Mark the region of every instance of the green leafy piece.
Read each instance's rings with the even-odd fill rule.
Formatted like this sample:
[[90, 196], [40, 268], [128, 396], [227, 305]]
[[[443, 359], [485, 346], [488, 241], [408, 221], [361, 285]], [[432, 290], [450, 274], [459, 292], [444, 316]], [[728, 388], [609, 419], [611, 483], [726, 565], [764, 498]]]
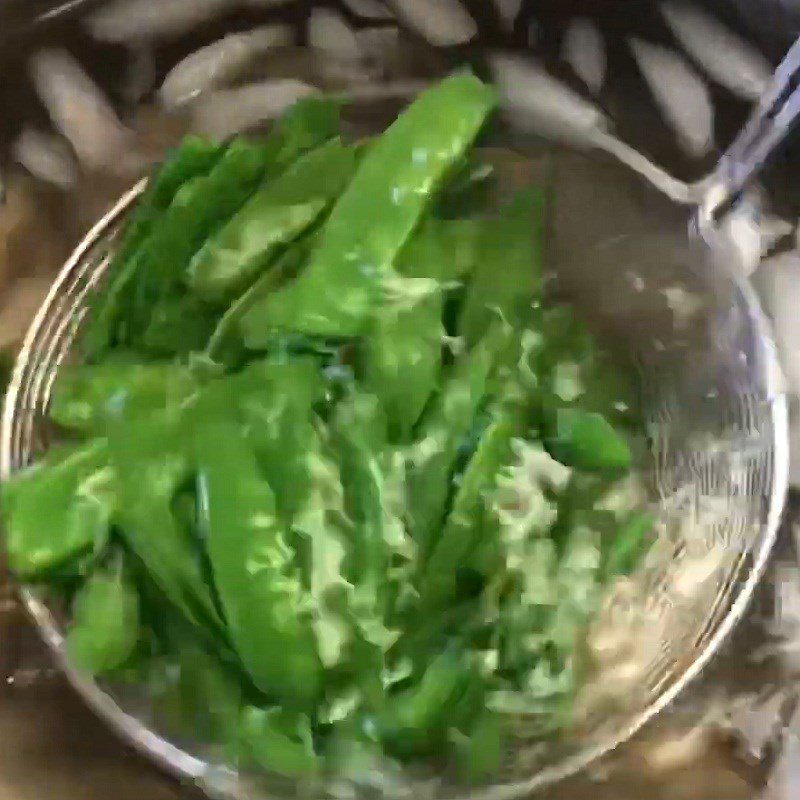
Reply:
[[227, 654], [209, 651], [208, 646], [197, 637], [198, 630], [190, 625], [181, 617], [176, 617], [173, 609], [161, 607], [158, 620], [158, 639], [163, 650], [150, 666], [148, 678], [149, 687], [159, 722], [172, 734], [205, 742], [223, 743], [231, 750], [238, 736], [240, 714], [244, 695], [250, 692], [239, 674], [226, 663]]
[[311, 708], [320, 691], [321, 667], [308, 611], [304, 604], [306, 597], [286, 536], [286, 531], [277, 514], [274, 493], [259, 473], [255, 457], [235, 425], [209, 421], [195, 436], [198, 470], [198, 489], [207, 549], [217, 588], [232, 641], [254, 683], [267, 694], [293, 707]]
[[13, 476], [3, 487], [3, 503], [6, 532], [5, 538], [10, 568], [22, 579], [37, 579], [87, 553], [100, 551], [107, 540], [111, 518], [117, 507], [113, 470], [109, 466], [107, 442], [102, 438], [73, 448], [53, 451], [39, 462]]
[[[189, 180], [197, 176], [207, 174], [221, 157], [225, 147], [194, 135], [187, 135], [173, 153], [169, 154], [164, 163], [155, 173], [149, 184], [145, 194], [137, 208], [137, 214], [146, 212], [148, 208], [160, 212], [167, 209], [181, 187]], [[125, 236], [133, 236], [138, 223], [134, 220], [131, 233]]]
[[245, 756], [266, 771], [288, 777], [312, 776], [321, 766], [314, 750], [309, 718], [302, 714], [278, 708], [265, 709], [249, 706], [244, 709], [241, 716], [239, 734], [240, 747]]
[[133, 335], [144, 328], [152, 313], [152, 304], [164, 300], [182, 281], [191, 259], [208, 236], [239, 209], [256, 188], [271, 165], [273, 156], [269, 147], [237, 139], [229, 147], [210, 173], [187, 184], [176, 195], [165, 214], [160, 217], [150, 237], [140, 252], [134, 282], [131, 289]]
[[276, 124], [275, 139], [280, 143], [277, 159], [280, 164], [288, 164], [303, 153], [319, 146], [338, 135], [341, 122], [340, 116], [341, 106], [335, 99], [322, 97], [309, 97], [298, 100]]
[[66, 428], [87, 433], [104, 434], [109, 424], [126, 415], [139, 415], [177, 406], [197, 390], [197, 382], [188, 370], [171, 363], [134, 364], [105, 362], [101, 364], [67, 368], [60, 372], [54, 387], [49, 412], [54, 421]]
[[362, 333], [380, 299], [383, 280], [416, 225], [443, 177], [474, 140], [494, 105], [494, 92], [472, 75], [463, 74], [449, 78], [422, 94], [366, 152], [350, 185], [337, 202], [323, 230], [321, 241], [298, 280], [253, 306], [241, 321], [248, 346], [257, 348], [271, 329], [288, 329], [312, 335], [351, 336]]
[[496, 324], [473, 351], [455, 365], [451, 375], [446, 379], [439, 395], [421, 421], [417, 435], [417, 444], [413, 446], [410, 458], [408, 494], [408, 510], [411, 533], [426, 556], [435, 543], [436, 534], [444, 520], [453, 472], [458, 458], [460, 442], [469, 432], [476, 416], [490, 389], [490, 379], [497, 366], [504, 358], [510, 342], [510, 331], [501, 324]]
[[111, 462], [117, 474], [120, 496], [118, 518], [121, 534], [163, 593], [193, 624], [221, 630], [222, 623], [210, 590], [207, 583], [200, 553], [175, 516], [172, 505], [174, 495], [191, 475], [190, 449], [180, 413], [174, 410], [170, 413], [154, 414], [144, 418], [126, 418], [111, 429], [109, 439]]
[[490, 711], [485, 711], [468, 732], [455, 731], [451, 735], [459, 777], [469, 782], [475, 782], [495, 776], [502, 765], [503, 749], [503, 725], [499, 715]]
[[484, 688], [481, 678], [464, 663], [460, 656], [447, 652], [433, 658], [418, 683], [412, 688], [391, 699], [381, 717], [379, 723], [382, 739], [389, 750], [405, 758], [436, 753], [445, 745], [448, 727], [457, 727], [469, 724], [481, 710], [483, 704]]
[[93, 675], [99, 675], [120, 667], [132, 654], [139, 636], [139, 599], [136, 589], [127, 576], [120, 560], [111, 569], [98, 568], [81, 588], [76, 596], [72, 606], [72, 618], [66, 634], [66, 651], [73, 663], [79, 668]]
[[468, 562], [473, 549], [479, 545], [486, 547], [487, 543], [481, 541], [482, 523], [491, 494], [495, 487], [500, 470], [512, 460], [512, 441], [526, 432], [527, 424], [524, 404], [508, 400], [484, 432], [455, 492], [450, 511], [440, 535], [433, 545], [433, 549], [425, 568], [426, 581], [421, 591], [423, 604], [429, 606], [455, 600], [457, 570]]
[[311, 490], [311, 469], [308, 455], [317, 445], [317, 435], [312, 424], [312, 407], [324, 400], [327, 387], [317, 359], [307, 356], [290, 359], [270, 359], [252, 363], [241, 372], [211, 383], [200, 400], [197, 411], [198, 426], [215, 417], [238, 421], [263, 473], [275, 493], [278, 511], [287, 525], [307, 501]]
[[334, 444], [338, 448], [345, 507], [353, 525], [345, 573], [353, 588], [348, 611], [363, 653], [352, 657], [367, 703], [377, 709], [383, 702], [382, 674], [387, 670], [388, 654], [400, 634], [390, 617], [395, 599], [410, 575], [416, 549], [403, 524], [405, 471], [402, 456], [388, 447], [386, 419], [377, 397], [354, 391], [339, 402], [331, 426]]
[[242, 291], [259, 272], [268, 265], [281, 247], [300, 234], [315, 221], [326, 205], [323, 199], [315, 199], [303, 204], [260, 208], [251, 218], [249, 226], [235, 231], [230, 227], [225, 230], [226, 241], [219, 243], [220, 249], [215, 252], [210, 248], [200, 253], [201, 260], [195, 263], [189, 277], [193, 290], [208, 302], [220, 303]]
[[210, 358], [226, 363], [231, 360], [246, 358], [240, 330], [240, 320], [253, 304], [279, 287], [290, 277], [296, 275], [308, 257], [315, 235], [311, 234], [301, 238], [278, 257], [273, 267], [264, 272], [248, 289], [233, 302], [219, 319], [215, 328], [206, 345], [205, 354]]
[[341, 469], [347, 504], [357, 528], [356, 554], [353, 571], [360, 581], [371, 585], [372, 591], [377, 592], [386, 574], [388, 552], [384, 540], [383, 526], [388, 499], [383, 497], [384, 481], [382, 457], [387, 442], [385, 417], [377, 397], [364, 393], [353, 392], [339, 403], [331, 425], [340, 453]]
[[476, 267], [461, 310], [458, 333], [464, 337], [468, 346], [475, 345], [493, 319], [500, 318], [516, 328], [531, 318], [531, 303], [539, 296], [541, 283], [540, 228], [542, 198], [539, 192], [531, 189], [521, 193], [501, 212], [498, 218], [486, 220], [478, 249]]
[[182, 186], [196, 177], [207, 174], [222, 155], [223, 149], [220, 145], [208, 142], [196, 136], [187, 136], [181, 144], [155, 173], [138, 204], [108, 271], [110, 278], [109, 286], [92, 302], [89, 323], [81, 338], [80, 344], [81, 352], [87, 360], [95, 360], [113, 343], [115, 327], [124, 311], [119, 302], [130, 279], [130, 262], [135, 253], [145, 241], [159, 218], [169, 206]]
[[625, 438], [601, 414], [571, 407], [561, 407], [554, 410], [555, 421], [547, 432], [545, 440], [548, 448], [559, 460], [568, 465], [587, 470], [607, 470], [618, 471], [630, 468], [632, 461], [631, 449]]
[[203, 350], [218, 320], [219, 315], [216, 309], [190, 295], [177, 295], [162, 301], [156, 305], [138, 344], [140, 350], [155, 357], [186, 356], [192, 353]]
[[340, 193], [355, 170], [354, 152], [335, 138], [327, 143], [300, 158], [273, 180], [268, 180], [228, 222], [202, 246], [189, 264], [188, 281], [191, 289], [206, 300], [220, 302], [242, 292], [260, 272], [269, 266], [281, 246], [289, 243], [315, 221], [326, 205]]
[[387, 414], [391, 436], [396, 441], [407, 441], [425, 406], [438, 384], [441, 372], [444, 329], [442, 323], [445, 293], [453, 281], [458, 281], [474, 264], [477, 227], [464, 222], [429, 220], [409, 242], [398, 258], [396, 279], [391, 284], [390, 297], [377, 314], [366, 338], [364, 378], [365, 386], [380, 398]]

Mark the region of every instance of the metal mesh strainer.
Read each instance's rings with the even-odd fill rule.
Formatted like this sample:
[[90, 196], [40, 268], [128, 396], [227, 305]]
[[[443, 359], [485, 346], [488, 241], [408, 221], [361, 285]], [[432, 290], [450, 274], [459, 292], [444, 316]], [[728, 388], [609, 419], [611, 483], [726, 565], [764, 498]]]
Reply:
[[[545, 745], [520, 737], [508, 751], [504, 772], [489, 786], [469, 794], [495, 800], [520, 796], [574, 773], [627, 738], [662, 709], [701, 671], [743, 612], [766, 563], [777, 529], [787, 480], [786, 408], [777, 381], [776, 359], [767, 328], [751, 292], [717, 263], [717, 254], [701, 250], [684, 235], [663, 233], [675, 210], [641, 194], [641, 185], [623, 182], [616, 198], [607, 177], [610, 167], [565, 154], [547, 152], [547, 179], [557, 187], [549, 212], [547, 262], [557, 275], [556, 292], [573, 301], [611, 345], [630, 350], [641, 366], [652, 461], [644, 479], [660, 509], [659, 540], [639, 573], [616, 588], [588, 637], [601, 658], [578, 702], [582, 723], [568, 741]], [[90, 295], [101, 284], [112, 236], [144, 187], [139, 183], [94, 227], [63, 268], [27, 334], [6, 399], [0, 445], [0, 468], [4, 477], [30, 461], [48, 445], [47, 402], [59, 366], [68, 358]], [[26, 587], [21, 595], [63, 670], [91, 707], [124, 737], [171, 772], [198, 783], [212, 795], [240, 800], [279, 794], [284, 788], [231, 772], [202, 742], [174, 742], [161, 735], [156, 713], [145, 695], [131, 687], [101, 686], [75, 671], [64, 654], [59, 612]], [[391, 786], [401, 793], [456, 797], [459, 787], [409, 778]], [[604, 220], [605, 210], [630, 201], [636, 200], [619, 236]], [[624, 629], [626, 641], [609, 656], [609, 635]], [[653, 222], [641, 226], [644, 206]]]

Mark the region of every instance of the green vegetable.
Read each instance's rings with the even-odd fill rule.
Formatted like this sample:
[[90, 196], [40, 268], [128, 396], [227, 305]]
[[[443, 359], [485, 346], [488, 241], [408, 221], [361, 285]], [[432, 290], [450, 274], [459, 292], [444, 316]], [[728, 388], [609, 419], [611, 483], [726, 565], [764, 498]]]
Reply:
[[440, 394], [421, 422], [418, 438], [419, 444], [413, 448], [409, 469], [408, 506], [410, 530], [422, 552], [427, 555], [435, 544], [436, 535], [445, 517], [447, 500], [450, 493], [450, 483], [455, 467], [462, 438], [467, 435], [479, 410], [489, 391], [491, 377], [497, 361], [508, 348], [510, 335], [502, 324], [495, 325], [482, 341], [468, 357], [459, 362], [444, 384]]
[[446, 600], [452, 602], [455, 596], [457, 569], [467, 563], [474, 548], [480, 544], [486, 548], [487, 542], [480, 542], [482, 522], [487, 511], [486, 505], [494, 487], [500, 470], [512, 460], [512, 441], [526, 433], [525, 409], [519, 402], [507, 402], [506, 407], [499, 409], [495, 419], [487, 427], [461, 478], [452, 501], [450, 511], [439, 538], [435, 543], [426, 567], [426, 580], [423, 591], [423, 603], [440, 604]]
[[380, 298], [382, 282], [400, 250], [412, 232], [442, 178], [474, 140], [494, 105], [494, 93], [472, 75], [457, 75], [426, 91], [366, 152], [350, 185], [336, 204], [308, 265], [294, 283], [268, 297], [245, 315], [242, 322], [246, 345], [257, 348], [271, 328], [288, 329], [308, 334], [328, 336], [349, 336], [361, 333]]
[[487, 779], [496, 774], [501, 767], [503, 754], [502, 748], [503, 740], [502, 718], [497, 714], [487, 710], [478, 720], [466, 735], [456, 730], [452, 735], [457, 767], [462, 778], [470, 782]]
[[[245, 699], [257, 696], [233, 653], [221, 640], [210, 635], [208, 631], [193, 625], [174, 607], [170, 604], [135, 560], [131, 565], [139, 591], [141, 628], [139, 650], [149, 652], [149, 658], [139, 660], [134, 679], [136, 683], [145, 683], [152, 700], [154, 722], [168, 735], [183, 739], [188, 738], [223, 746], [225, 754], [234, 756], [241, 708]], [[119, 671], [113, 675], [116, 681]]]
[[273, 267], [265, 272], [241, 295], [231, 304], [219, 319], [215, 328], [206, 345], [205, 354], [210, 358], [225, 361], [245, 356], [239, 329], [239, 322], [252, 305], [282, 284], [287, 278], [296, 274], [307, 259], [314, 236], [309, 235], [298, 240], [277, 259]]
[[318, 147], [328, 140], [338, 136], [340, 132], [340, 104], [333, 99], [320, 97], [308, 97], [300, 100], [277, 122], [274, 139], [278, 143], [276, 160], [280, 164], [289, 164], [296, 158], [305, 152]]
[[397, 278], [392, 286], [392, 299], [381, 308], [366, 339], [364, 381], [366, 386], [379, 397], [387, 413], [392, 439], [405, 442], [438, 384], [441, 372], [444, 329], [442, 323], [445, 293], [450, 286], [472, 267], [475, 257], [476, 226], [453, 221], [443, 222], [428, 222], [410, 241], [398, 258]]
[[206, 300], [219, 302], [241, 293], [263, 269], [267, 268], [281, 246], [288, 243], [314, 222], [329, 201], [339, 194], [354, 170], [355, 163], [352, 149], [343, 146], [338, 139], [334, 139], [295, 162], [281, 175], [263, 185], [237, 213], [197, 252], [189, 266], [188, 281], [191, 289]]
[[546, 435], [547, 448], [565, 464], [588, 470], [626, 470], [631, 466], [632, 456], [629, 444], [621, 434], [599, 413], [586, 411], [578, 408], [562, 407], [554, 410], [554, 423]]
[[466, 295], [459, 320], [459, 333], [470, 346], [478, 341], [493, 319], [500, 318], [517, 329], [531, 317], [531, 302], [539, 297], [541, 281], [541, 266], [538, 262], [540, 232], [538, 228], [542, 201], [540, 193], [533, 189], [519, 194], [497, 219], [489, 219], [485, 224], [479, 244], [475, 271]]
[[96, 675], [108, 672], [122, 665], [132, 654], [139, 636], [139, 603], [137, 591], [125, 574], [122, 564], [120, 562], [109, 570], [100, 569], [90, 576], [78, 593], [72, 605], [72, 619], [66, 635], [66, 652], [77, 667], [91, 674]]
[[302, 605], [303, 594], [297, 570], [291, 564], [292, 554], [286, 538], [286, 532], [277, 515], [273, 490], [259, 475], [255, 458], [234, 425], [208, 423], [197, 436], [198, 485], [209, 558], [232, 641], [253, 681], [265, 693], [292, 707], [310, 708], [319, 694], [322, 675], [310, 618]]
[[289, 777], [308, 776], [318, 770], [319, 760], [314, 751], [309, 720], [306, 716], [276, 708], [265, 709], [247, 706], [242, 713], [240, 727], [240, 741], [242, 751], [254, 762], [266, 771]]
[[109, 363], [66, 369], [59, 374], [51, 399], [50, 416], [58, 424], [73, 430], [101, 435], [105, 433], [109, 424], [124, 416], [145, 414], [175, 406], [187, 399], [197, 388], [197, 383], [189, 371], [170, 363], [136, 364]]
[[216, 324], [217, 315], [211, 307], [192, 296], [175, 296], [164, 300], [154, 307], [153, 312], [139, 343], [139, 348], [146, 354], [158, 357], [168, 357], [173, 355], [186, 356], [203, 349]]
[[184, 427], [179, 415], [173, 412], [137, 419], [126, 419], [115, 425], [110, 434], [111, 463], [117, 475], [120, 496], [118, 517], [123, 537], [168, 599], [194, 624], [220, 630], [221, 620], [211, 592], [205, 580], [201, 557], [173, 513], [172, 500], [178, 489], [191, 474], [191, 460]]
[[83, 554], [100, 551], [108, 538], [110, 520], [117, 506], [113, 472], [108, 466], [107, 443], [103, 438], [70, 449], [53, 451], [47, 458], [19, 473], [3, 486], [3, 505], [6, 522], [5, 540], [10, 568], [25, 580], [40, 577], [49, 571], [66, 565]]
[[153, 313], [153, 305], [166, 300], [183, 279], [192, 257], [210, 233], [238, 210], [258, 185], [271, 163], [272, 155], [269, 147], [235, 139], [208, 175], [195, 179], [184, 185], [176, 195], [166, 212], [156, 223], [148, 240], [136, 255], [131, 280], [129, 297], [132, 307], [125, 312], [130, 320], [126, 339], [134, 341], [140, 331], [145, 329]]
[[81, 339], [80, 346], [82, 354], [89, 361], [96, 359], [113, 344], [116, 327], [124, 310], [121, 303], [133, 269], [132, 257], [148, 237], [155, 223], [170, 205], [182, 185], [199, 176], [207, 174], [222, 154], [222, 147], [189, 135], [158, 171], [150, 183], [135, 211], [122, 243], [109, 268], [110, 282], [105, 292], [96, 296], [91, 307], [89, 324]]
[[380, 721], [382, 736], [390, 750], [406, 757], [419, 753], [429, 753], [444, 745], [449, 724], [454, 727], [470, 723], [480, 711], [483, 699], [483, 688], [480, 678], [456, 656], [450, 653], [444, 653], [434, 658], [415, 687], [404, 692], [392, 699]]
[[239, 374], [211, 383], [200, 399], [196, 414], [198, 426], [205, 424], [206, 420], [234, 413], [262, 471], [276, 495], [277, 508], [287, 524], [306, 502], [311, 490], [309, 453], [316, 445], [317, 435], [312, 424], [312, 407], [325, 399], [326, 382], [316, 359], [309, 357], [298, 357], [290, 361], [273, 359], [252, 363]]

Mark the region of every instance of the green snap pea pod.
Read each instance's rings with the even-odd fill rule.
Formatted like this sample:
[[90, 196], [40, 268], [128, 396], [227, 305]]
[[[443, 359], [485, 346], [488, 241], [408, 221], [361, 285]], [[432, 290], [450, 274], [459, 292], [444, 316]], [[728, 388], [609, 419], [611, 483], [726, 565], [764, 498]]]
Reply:
[[239, 746], [246, 758], [268, 772], [292, 778], [312, 776], [320, 767], [319, 759], [314, 751], [310, 721], [306, 715], [279, 708], [265, 709], [249, 706], [242, 710], [239, 731]]
[[3, 509], [5, 520], [6, 545], [10, 568], [22, 579], [36, 579], [86, 553], [99, 551], [107, 542], [110, 520], [117, 506], [113, 470], [109, 467], [107, 442], [103, 439], [98, 439], [72, 449], [53, 451], [38, 463], [14, 475], [3, 487]]
[[[314, 364], [314, 372], [306, 361], [288, 363], [275, 371], [277, 381], [270, 397], [254, 398], [243, 410], [245, 418], [254, 424], [250, 438], [260, 463], [276, 493], [278, 509], [284, 519], [291, 520], [302, 506], [307, 496], [309, 480], [309, 470], [307, 455], [315, 437], [311, 420], [311, 406], [323, 398], [321, 374]], [[287, 383], [280, 383], [278, 376], [282, 372]]]
[[471, 729], [466, 732], [456, 731], [452, 736], [456, 763], [460, 777], [471, 782], [482, 780], [496, 774], [501, 767], [503, 755], [503, 739], [502, 722], [499, 715], [488, 710], [480, 716]]
[[133, 255], [146, 240], [159, 216], [167, 209], [181, 186], [195, 177], [207, 174], [222, 154], [224, 148], [194, 136], [187, 136], [176, 150], [155, 173], [137, 206], [119, 249], [109, 268], [110, 284], [92, 303], [90, 320], [80, 342], [81, 351], [86, 359], [92, 360], [98, 356], [112, 343], [113, 331], [121, 311], [118, 300], [129, 279], [129, 274], [126, 268]]
[[186, 185], [180, 190], [155, 228], [143, 251], [144, 262], [138, 276], [138, 283], [145, 281], [154, 296], [161, 297], [165, 285], [171, 288], [180, 282], [192, 257], [214, 229], [228, 220], [244, 203], [257, 187], [272, 163], [272, 153], [267, 145], [235, 139], [209, 174]]
[[386, 420], [378, 398], [366, 393], [354, 392], [339, 403], [331, 425], [340, 454], [342, 481], [349, 510], [358, 529], [353, 570], [363, 584], [369, 585], [376, 594], [386, 574], [388, 550], [384, 541], [384, 516], [387, 512], [388, 501], [384, 496], [385, 477], [381, 458], [386, 447]]
[[551, 420], [545, 431], [545, 442], [548, 449], [558, 460], [567, 465], [586, 470], [596, 470], [623, 471], [630, 468], [632, 460], [631, 449], [625, 437], [611, 425], [605, 417], [596, 412], [586, 411], [576, 407], [558, 407], [553, 411]]
[[105, 432], [109, 423], [123, 415], [147, 413], [176, 406], [197, 390], [197, 382], [188, 370], [174, 363], [126, 364], [106, 363], [75, 367], [64, 370], [58, 376], [51, 399], [49, 414], [56, 423], [70, 429], [88, 433], [101, 434]]
[[162, 592], [193, 624], [221, 631], [222, 624], [213, 597], [206, 582], [201, 554], [174, 514], [172, 503], [177, 490], [191, 474], [189, 446], [181, 417], [174, 409], [167, 413], [154, 414], [141, 418], [125, 418], [111, 429], [109, 440], [112, 464], [117, 474], [120, 496], [120, 505], [117, 520], [122, 535]]
[[324, 227], [321, 241], [298, 279], [250, 309], [242, 320], [247, 345], [256, 349], [273, 328], [287, 329], [313, 335], [346, 337], [361, 334], [380, 300], [383, 280], [447, 172], [473, 142], [496, 101], [492, 90], [473, 76], [464, 74], [451, 77], [421, 95], [367, 150], [350, 185], [336, 203]]
[[248, 309], [260, 299], [276, 289], [288, 278], [295, 275], [306, 261], [315, 235], [310, 234], [293, 243], [277, 260], [273, 267], [265, 272], [241, 295], [231, 304], [219, 320], [205, 347], [205, 354], [208, 358], [222, 362], [240, 356], [243, 349], [240, 332], [240, 321]]
[[488, 543], [480, 541], [482, 529], [480, 524], [486, 510], [486, 498], [494, 487], [500, 470], [513, 459], [512, 443], [514, 438], [523, 436], [527, 428], [524, 403], [513, 401], [500, 408], [480, 439], [476, 450], [465, 469], [455, 493], [450, 511], [440, 536], [436, 542], [425, 567], [425, 578], [421, 593], [423, 605], [435, 606], [453, 601], [456, 590], [456, 572], [460, 566], [467, 564], [473, 549], [480, 544], [485, 547]]
[[445, 381], [439, 396], [421, 421], [417, 435], [417, 444], [413, 446], [409, 469], [408, 506], [410, 529], [423, 553], [428, 553], [435, 542], [435, 535], [444, 519], [452, 474], [458, 459], [460, 442], [469, 433], [476, 415], [490, 388], [490, 380], [496, 366], [509, 347], [510, 330], [498, 322], [470, 354], [456, 364], [452, 373]]
[[237, 736], [239, 717], [244, 695], [257, 696], [234, 651], [210, 630], [194, 625], [173, 605], [167, 600], [138, 561], [133, 560], [129, 566], [135, 576], [140, 599], [141, 636], [138, 650], [147, 649], [137, 682], [145, 684], [159, 728], [172, 736], [183, 738], [192, 737], [199, 741], [224, 745], [226, 754], [230, 752]]
[[168, 208], [179, 189], [190, 180], [196, 177], [208, 174], [224, 152], [224, 146], [204, 140], [194, 135], [186, 136], [178, 147], [155, 172], [137, 206], [120, 248], [115, 257], [115, 263], [121, 265], [147, 237], [157, 216]]
[[[474, 229], [457, 222], [442, 222], [431, 220], [412, 238], [398, 259], [398, 296], [394, 302], [384, 305], [376, 317], [366, 338], [365, 386], [379, 397], [386, 411], [392, 439], [406, 442], [438, 382], [441, 372], [441, 352], [444, 331], [442, 321], [445, 288], [471, 266], [474, 257], [473, 240]], [[401, 291], [405, 285], [408, 297], [404, 298]]]
[[438, 381], [441, 370], [441, 354], [443, 334], [442, 317], [443, 297], [441, 288], [437, 282], [431, 281], [426, 295], [414, 300], [410, 308], [383, 309], [375, 321], [366, 340], [366, 358], [365, 385], [381, 398], [390, 421], [392, 436], [396, 441], [407, 441], [413, 428]]
[[432, 659], [417, 685], [391, 699], [379, 722], [379, 729], [387, 747], [402, 757], [410, 757], [435, 753], [445, 744], [448, 729], [471, 721], [481, 711], [483, 696], [482, 680], [457, 655], [447, 652]]
[[622, 359], [613, 359], [609, 353], [601, 349], [588, 330], [567, 307], [562, 306], [546, 310], [542, 316], [543, 341], [547, 343], [537, 353], [537, 369], [545, 395], [545, 411], [563, 405], [573, 404], [585, 410], [599, 413], [606, 417], [615, 427], [619, 425], [629, 431], [637, 429], [640, 418], [634, 369]]
[[259, 464], [276, 496], [277, 507], [282, 519], [288, 523], [308, 498], [310, 480], [308, 454], [317, 439], [312, 423], [312, 407], [324, 399], [326, 390], [325, 380], [316, 359], [305, 356], [288, 360], [255, 362], [239, 374], [224, 378], [209, 385], [198, 405], [199, 425], [207, 420], [235, 414], [242, 426]]
[[158, 717], [158, 722], [164, 725], [168, 733], [205, 742], [218, 743], [230, 748], [237, 741], [243, 690], [239, 675], [225, 667], [218, 658], [184, 631], [175, 636], [170, 629], [167, 655], [151, 665], [149, 689]]
[[634, 417], [635, 401], [625, 370], [612, 364], [607, 354], [601, 350], [585, 326], [577, 321], [569, 309], [560, 307], [544, 312], [542, 319], [543, 340], [547, 345], [537, 349], [536, 370], [540, 380], [540, 394], [543, 437], [548, 448], [557, 459], [571, 466], [592, 471], [620, 471], [631, 467], [632, 456], [628, 434]]
[[340, 116], [341, 106], [335, 99], [324, 97], [309, 97], [301, 99], [291, 107], [277, 123], [273, 137], [278, 143], [277, 160], [280, 165], [288, 164], [303, 153], [318, 147], [339, 134], [341, 120]]
[[200, 502], [206, 528], [206, 547], [231, 639], [255, 685], [269, 696], [291, 707], [310, 708], [319, 696], [322, 673], [311, 620], [304, 602], [307, 597], [286, 538], [286, 531], [277, 514], [274, 492], [259, 473], [255, 457], [235, 424], [210, 422], [195, 432]]
[[222, 228], [208, 240], [192, 259], [186, 275], [191, 290], [208, 301], [221, 302], [242, 292], [271, 262], [281, 246], [287, 244], [313, 223], [328, 203], [341, 192], [355, 169], [354, 151], [335, 138], [301, 157], [276, 178], [266, 182]]
[[338, 404], [330, 425], [333, 444], [338, 454], [345, 509], [353, 530], [346, 538], [348, 545], [343, 573], [353, 588], [348, 594], [347, 620], [353, 627], [353, 640], [349, 666], [353, 681], [362, 694], [362, 708], [380, 709], [385, 701], [385, 687], [381, 676], [390, 657], [389, 652], [396, 644], [399, 633], [389, 617], [415, 552], [414, 545], [404, 528], [402, 501], [405, 474], [402, 458], [388, 446], [386, 418], [379, 401], [375, 396], [352, 389]]
[[190, 295], [176, 295], [163, 300], [154, 307], [152, 315], [142, 336], [138, 347], [144, 352], [159, 357], [182, 355], [202, 351], [218, 320], [218, 310]]
[[189, 179], [198, 175], [207, 174], [224, 152], [224, 146], [190, 134], [185, 137], [152, 178], [145, 195], [144, 202], [157, 209], [162, 210], [166, 209], [182, 185]]
[[272, 162], [273, 154], [268, 146], [235, 140], [207, 176], [194, 179], [181, 188], [164, 214], [158, 218], [148, 239], [135, 256], [137, 263], [132, 270], [127, 291], [132, 307], [127, 311], [133, 329], [127, 335], [135, 338], [145, 329], [152, 315], [153, 305], [165, 299], [180, 285], [191, 258], [209, 235], [237, 211], [257, 187]]
[[542, 197], [537, 190], [527, 190], [518, 195], [501, 213], [499, 218], [489, 220], [485, 223], [479, 245], [475, 271], [469, 284], [459, 320], [459, 335], [463, 336], [468, 346], [475, 345], [493, 318], [500, 317], [516, 328], [531, 317], [531, 302], [539, 295], [541, 282], [540, 233]]
[[74, 665], [93, 675], [98, 675], [115, 669], [123, 664], [132, 654], [139, 638], [139, 598], [135, 587], [128, 577], [120, 560], [110, 568], [100, 568], [96, 570], [78, 592], [72, 606], [72, 618], [66, 634], [66, 650]]
[[259, 273], [268, 266], [281, 247], [299, 235], [316, 220], [327, 204], [321, 199], [316, 199], [296, 205], [259, 207], [257, 219], [254, 213], [248, 213], [247, 224], [236, 230], [233, 225], [228, 227], [224, 234], [226, 240], [218, 250], [215, 243], [199, 253], [201, 260], [197, 261], [190, 272], [191, 289], [209, 303], [220, 304], [242, 292]]

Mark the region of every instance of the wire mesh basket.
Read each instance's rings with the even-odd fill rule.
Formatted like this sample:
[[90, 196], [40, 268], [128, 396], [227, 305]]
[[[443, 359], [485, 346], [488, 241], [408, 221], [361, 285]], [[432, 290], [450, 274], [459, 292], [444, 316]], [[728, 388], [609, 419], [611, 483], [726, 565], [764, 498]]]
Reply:
[[[524, 723], [509, 744], [502, 772], [485, 786], [467, 790], [440, 777], [395, 776], [368, 789], [397, 796], [517, 798], [575, 773], [625, 740], [672, 701], [712, 657], [744, 611], [765, 566], [776, 535], [786, 489], [788, 456], [786, 408], [769, 331], [750, 289], [727, 271], [721, 256], [688, 239], [684, 228], [669, 232], [666, 220], [682, 219], [627, 178], [618, 183], [619, 197], [636, 197], [632, 214], [648, 218], [647, 224], [621, 222], [627, 232], [615, 234], [602, 215], [616, 204], [608, 172], [620, 169], [569, 154], [548, 152], [537, 161], [556, 190], [548, 208], [546, 262], [556, 277], [554, 295], [572, 301], [609, 346], [626, 349], [640, 367], [650, 455], [649, 465], [638, 477], [659, 513], [658, 540], [637, 574], [616, 584], [587, 635], [597, 665], [577, 697], [575, 728], [559, 741], [546, 743], [526, 735]], [[91, 294], [101, 289], [115, 233], [145, 186], [143, 180], [123, 197], [89, 233], [64, 266], [26, 336], [6, 398], [0, 446], [2, 478], [25, 465], [46, 449], [52, 436], [47, 420], [48, 397], [60, 366], [70, 359]], [[267, 778], [238, 774], [204, 741], [176, 741], [165, 736], [148, 696], [134, 687], [99, 684], [72, 668], [64, 650], [63, 615], [31, 587], [22, 587], [22, 598], [59, 664], [85, 701], [123, 737], [173, 774], [197, 784], [212, 796], [243, 800], [296, 794], [297, 789]], [[590, 220], [579, 209], [594, 209]]]

